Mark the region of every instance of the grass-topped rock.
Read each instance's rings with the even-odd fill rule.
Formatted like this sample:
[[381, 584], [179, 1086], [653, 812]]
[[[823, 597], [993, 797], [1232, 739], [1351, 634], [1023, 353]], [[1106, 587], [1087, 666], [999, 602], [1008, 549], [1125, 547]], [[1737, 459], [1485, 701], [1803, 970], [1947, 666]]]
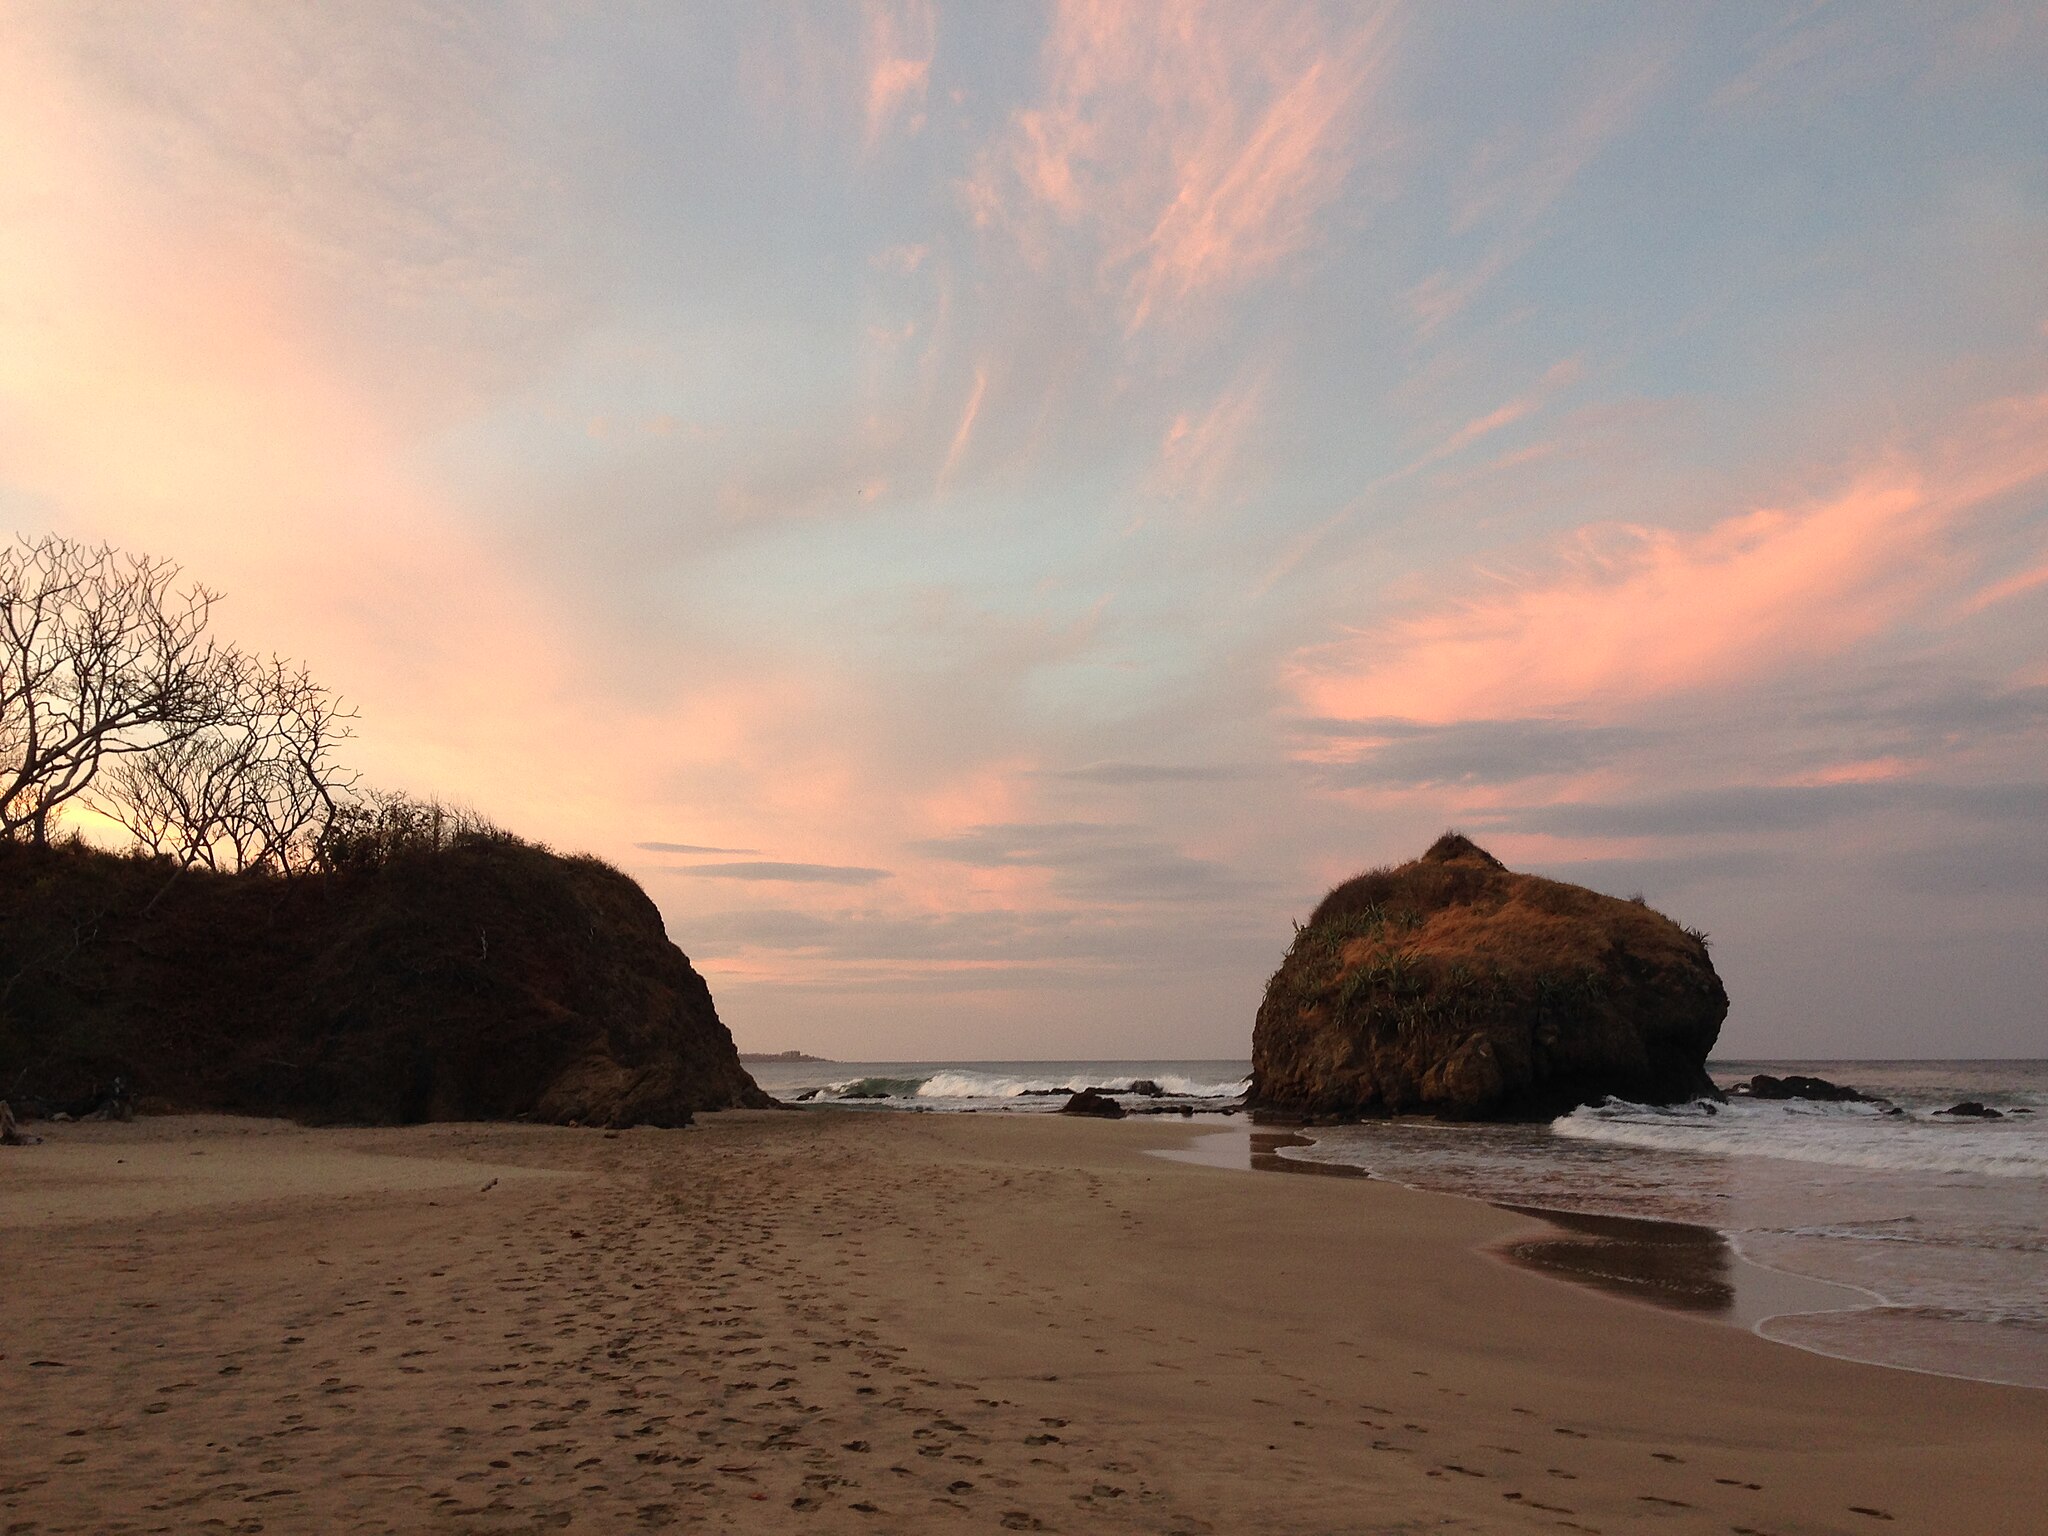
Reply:
[[741, 1064], [704, 981], [666, 934], [656, 906], [628, 876], [592, 857], [567, 857], [487, 827], [393, 835], [389, 816], [335, 837], [334, 868], [288, 878], [262, 871], [223, 874], [61, 843], [43, 849], [0, 843], [0, 1100], [74, 1109], [103, 1099], [119, 1079], [146, 1107], [282, 1115], [314, 1122], [402, 1123], [457, 1119], [684, 1125], [695, 1111], [771, 1105]]
[[1573, 885], [1511, 871], [1468, 839], [1452, 832], [1439, 839], [1418, 861], [1363, 874], [1333, 889], [1321, 902], [1267, 986], [1253, 1036], [1252, 1106], [1313, 1116], [1358, 1117], [1405, 1113], [1488, 1119], [1548, 1117], [1609, 1095], [1650, 1104], [1719, 1096], [1703, 1067], [1729, 1005], [1702, 936], [1635, 900], [1616, 899]]

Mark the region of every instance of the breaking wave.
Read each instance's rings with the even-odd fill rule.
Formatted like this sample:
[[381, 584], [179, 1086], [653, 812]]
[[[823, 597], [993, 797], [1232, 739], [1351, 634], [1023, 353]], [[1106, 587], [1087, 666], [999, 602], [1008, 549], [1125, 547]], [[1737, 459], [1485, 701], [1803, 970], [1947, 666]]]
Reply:
[[1091, 1087], [1130, 1103], [1202, 1109], [1220, 1107], [1244, 1095], [1250, 1080], [1243, 1074], [1222, 1075], [1144, 1065], [1059, 1063], [1040, 1073], [939, 1065], [924, 1071], [882, 1070], [840, 1080], [775, 1083], [771, 1090], [794, 1101], [940, 1110], [1057, 1110], [1072, 1092]]
[[[1074, 1074], [1059, 1078], [1020, 1078], [970, 1072], [943, 1071], [925, 1080], [916, 1090], [916, 1097], [930, 1099], [963, 1098], [1011, 1098], [1076, 1092], [1093, 1086], [1108, 1092], [1129, 1091], [1136, 1078]], [[1162, 1096], [1219, 1099], [1235, 1097], [1244, 1091], [1249, 1080], [1241, 1078], [1225, 1082], [1203, 1081], [1170, 1073], [1146, 1080], [1158, 1086]]]

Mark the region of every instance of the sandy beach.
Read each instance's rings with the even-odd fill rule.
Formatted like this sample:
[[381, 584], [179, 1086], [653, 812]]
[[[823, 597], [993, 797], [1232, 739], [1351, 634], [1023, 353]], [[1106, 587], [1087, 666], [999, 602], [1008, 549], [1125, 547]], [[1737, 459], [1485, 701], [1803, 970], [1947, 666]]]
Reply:
[[390, 1131], [307, 1130], [271, 1121], [181, 1118], [54, 1128], [47, 1144], [0, 1154], [0, 1532], [549, 1530], [1342, 1532], [1551, 1530], [1715, 1532], [2020, 1531], [2048, 1528], [2048, 1394], [1834, 1361], [1510, 1267], [1487, 1249], [1546, 1228], [1487, 1206], [1369, 1181], [1226, 1170], [1148, 1156], [1199, 1134], [1178, 1122], [769, 1111], [718, 1115], [685, 1132], [444, 1125]]

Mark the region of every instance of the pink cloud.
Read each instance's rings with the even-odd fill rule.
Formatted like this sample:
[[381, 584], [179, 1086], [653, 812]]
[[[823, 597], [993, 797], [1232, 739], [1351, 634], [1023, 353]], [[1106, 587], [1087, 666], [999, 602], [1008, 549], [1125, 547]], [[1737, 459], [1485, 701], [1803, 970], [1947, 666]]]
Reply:
[[930, 256], [930, 245], [920, 243], [894, 246], [877, 253], [871, 260], [871, 264], [878, 269], [906, 276], [916, 272]]
[[2048, 585], [2048, 561], [1995, 582], [1970, 596], [1962, 606], [1965, 613], [1976, 613], [2002, 602]]
[[1454, 457], [1481, 440], [1536, 413], [1544, 407], [1554, 395], [1577, 381], [1585, 370], [1576, 357], [1562, 360], [1548, 369], [1535, 386], [1491, 411], [1467, 422], [1397, 473], [1392, 479], [1402, 479]]
[[1289, 680], [1302, 705], [1317, 714], [1349, 717], [1400, 716], [1429, 721], [1593, 709], [1731, 683], [1841, 652], [1915, 613], [1963, 579], [1950, 542], [1980, 507], [2003, 493], [2048, 475], [2048, 397], [2002, 403], [1917, 461], [1894, 455], [1881, 459], [1832, 497], [1729, 515], [1696, 534], [1640, 525], [1587, 526], [1567, 537], [1533, 573], [1468, 574], [1478, 593], [1445, 599], [1293, 658]]
[[1264, 389], [1263, 378], [1224, 391], [1203, 411], [1178, 413], [1162, 435], [1156, 463], [1146, 482], [1146, 491], [1156, 498], [1199, 506], [1212, 500], [1236, 463], [1242, 443], [1258, 420]]
[[899, 122], [906, 133], [917, 133], [925, 124], [924, 106], [935, 48], [936, 18], [928, 0], [905, 0], [905, 4], [869, 0], [864, 9], [863, 63], [866, 71], [865, 124], [864, 144], [870, 152]]
[[978, 367], [960, 419], [938, 477], [937, 492], [943, 494], [971, 441], [976, 422], [980, 413], [988, 382], [987, 367]]
[[1127, 328], [1135, 330], [1201, 292], [1226, 292], [1257, 278], [1312, 243], [1317, 215], [1339, 189], [1351, 162], [1356, 108], [1386, 51], [1391, 32], [1385, 8], [1357, 14], [1348, 33], [1333, 38], [1305, 11], [1278, 16], [1235, 6], [1129, 7], [1072, 0], [1059, 8], [1046, 49], [1048, 92], [1043, 103], [1017, 112], [968, 185], [967, 197], [978, 224], [1008, 228], [1035, 262], [1067, 231], [1093, 247], [1099, 279], [1119, 295]]

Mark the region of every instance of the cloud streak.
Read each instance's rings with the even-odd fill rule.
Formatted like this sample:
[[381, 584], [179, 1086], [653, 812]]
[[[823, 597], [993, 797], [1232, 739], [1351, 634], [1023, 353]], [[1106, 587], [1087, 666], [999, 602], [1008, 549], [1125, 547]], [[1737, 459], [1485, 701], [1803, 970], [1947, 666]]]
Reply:
[[1903, 811], [1985, 820], [2035, 820], [2048, 815], [2048, 784], [1955, 785], [1932, 783], [1841, 783], [1806, 785], [1740, 785], [1616, 803], [1566, 803], [1497, 813], [1499, 822], [1521, 830], [1573, 837], [1655, 839], [1701, 836], [1779, 834], [1809, 829], [1854, 816]]
[[984, 156], [966, 191], [979, 222], [1008, 230], [1040, 264], [1066, 234], [1079, 234], [1094, 254], [1099, 280], [1119, 293], [1126, 331], [1135, 332], [1203, 294], [1227, 294], [1275, 268], [1313, 242], [1317, 216], [1340, 190], [1351, 161], [1356, 114], [1391, 38], [1390, 8], [1345, 12], [1343, 35], [1329, 37], [1305, 9], [1278, 13], [1237, 6], [1125, 7], [1071, 0], [1059, 6], [1045, 50], [1046, 95], [1039, 104], [1015, 112], [1006, 136]]
[[1220, 899], [1243, 891], [1244, 878], [1217, 862], [1190, 857], [1165, 842], [1144, 836], [1130, 827], [1086, 822], [987, 824], [911, 844], [909, 850], [924, 857], [987, 869], [1037, 869], [1049, 872], [1051, 893], [1061, 898], [1121, 905]]
[[776, 861], [744, 861], [663, 868], [662, 873], [697, 878], [761, 882], [776, 882], [866, 886], [891, 877], [892, 871], [879, 868]]
[[644, 841], [633, 844], [635, 848], [645, 851], [679, 854], [704, 855], [741, 855], [758, 853], [758, 849], [702, 846], [658, 841]]
[[1606, 764], [1651, 739], [1644, 731], [1607, 726], [1588, 726], [1569, 720], [1538, 718], [1480, 719], [1437, 725], [1398, 719], [1312, 722], [1318, 760], [1326, 764], [1321, 780], [1335, 787], [1430, 787], [1496, 785], [1586, 771]]
[[1695, 535], [1641, 524], [1584, 526], [1552, 549], [1547, 563], [1530, 574], [1476, 575], [1476, 595], [1454, 597], [1296, 657], [1289, 676], [1301, 699], [1318, 715], [1392, 715], [1441, 722], [1531, 709], [1567, 712], [1728, 685], [1808, 660], [1836, 655], [1919, 609], [1956, 580], [1944, 542], [1988, 502], [2048, 475], [2048, 398], [2004, 402], [1974, 431], [1925, 463], [1889, 456], [1830, 497], [1728, 515]]

